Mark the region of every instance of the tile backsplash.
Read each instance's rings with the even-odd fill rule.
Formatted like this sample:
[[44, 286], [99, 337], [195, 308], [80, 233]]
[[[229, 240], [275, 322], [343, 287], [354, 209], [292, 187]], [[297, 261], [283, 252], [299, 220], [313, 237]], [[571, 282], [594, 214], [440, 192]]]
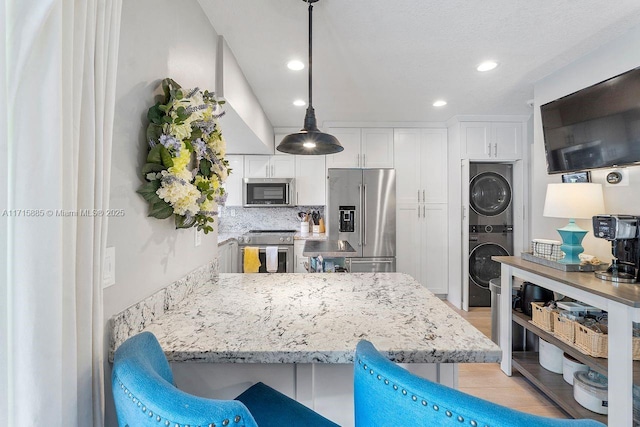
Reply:
[[318, 211], [326, 223], [325, 206], [299, 206], [295, 207], [247, 208], [232, 206], [230, 207], [223, 207], [220, 209], [219, 226], [219, 233], [230, 233], [245, 232], [254, 229], [283, 229], [299, 230], [300, 226], [300, 220], [298, 216], [298, 212], [305, 212]]

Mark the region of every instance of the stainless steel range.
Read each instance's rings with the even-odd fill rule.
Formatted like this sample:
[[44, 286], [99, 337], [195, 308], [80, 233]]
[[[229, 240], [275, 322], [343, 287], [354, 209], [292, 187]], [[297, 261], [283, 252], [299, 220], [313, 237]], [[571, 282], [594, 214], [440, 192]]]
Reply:
[[294, 236], [297, 230], [251, 230], [238, 238], [239, 248], [239, 271], [244, 273], [244, 249], [248, 247], [257, 247], [260, 261], [259, 273], [267, 273], [267, 263], [266, 261], [267, 247], [277, 247], [277, 273], [285, 273], [293, 272], [294, 268], [293, 254]]

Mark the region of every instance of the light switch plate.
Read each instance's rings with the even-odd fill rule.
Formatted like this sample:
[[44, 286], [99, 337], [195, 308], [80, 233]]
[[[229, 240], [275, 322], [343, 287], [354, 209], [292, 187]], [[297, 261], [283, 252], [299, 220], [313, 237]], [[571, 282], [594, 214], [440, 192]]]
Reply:
[[195, 247], [197, 247], [201, 245], [201, 242], [202, 232], [201, 232], [196, 228], [194, 228], [194, 243]]
[[115, 284], [115, 246], [107, 248], [104, 256], [103, 269], [103, 288], [109, 287]]

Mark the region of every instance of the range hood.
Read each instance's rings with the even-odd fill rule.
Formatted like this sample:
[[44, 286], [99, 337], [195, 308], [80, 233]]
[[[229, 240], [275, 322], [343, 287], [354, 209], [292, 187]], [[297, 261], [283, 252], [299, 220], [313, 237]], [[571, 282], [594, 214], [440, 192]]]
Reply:
[[247, 81], [224, 37], [220, 35], [218, 39], [216, 66], [216, 84], [215, 93], [218, 99], [226, 101], [223, 107], [225, 113], [219, 120], [227, 146], [227, 154], [274, 154], [274, 134], [273, 127], [263, 110], [251, 87]]

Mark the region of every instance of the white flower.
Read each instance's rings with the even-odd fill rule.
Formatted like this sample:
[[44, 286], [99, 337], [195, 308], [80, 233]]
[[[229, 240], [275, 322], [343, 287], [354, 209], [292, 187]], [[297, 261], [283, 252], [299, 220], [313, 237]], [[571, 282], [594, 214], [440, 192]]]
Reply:
[[200, 192], [191, 182], [180, 181], [176, 179], [164, 179], [161, 186], [156, 192], [159, 197], [172, 206], [175, 214], [184, 215], [189, 212], [193, 215], [197, 214], [199, 210], [198, 200], [201, 196]]

